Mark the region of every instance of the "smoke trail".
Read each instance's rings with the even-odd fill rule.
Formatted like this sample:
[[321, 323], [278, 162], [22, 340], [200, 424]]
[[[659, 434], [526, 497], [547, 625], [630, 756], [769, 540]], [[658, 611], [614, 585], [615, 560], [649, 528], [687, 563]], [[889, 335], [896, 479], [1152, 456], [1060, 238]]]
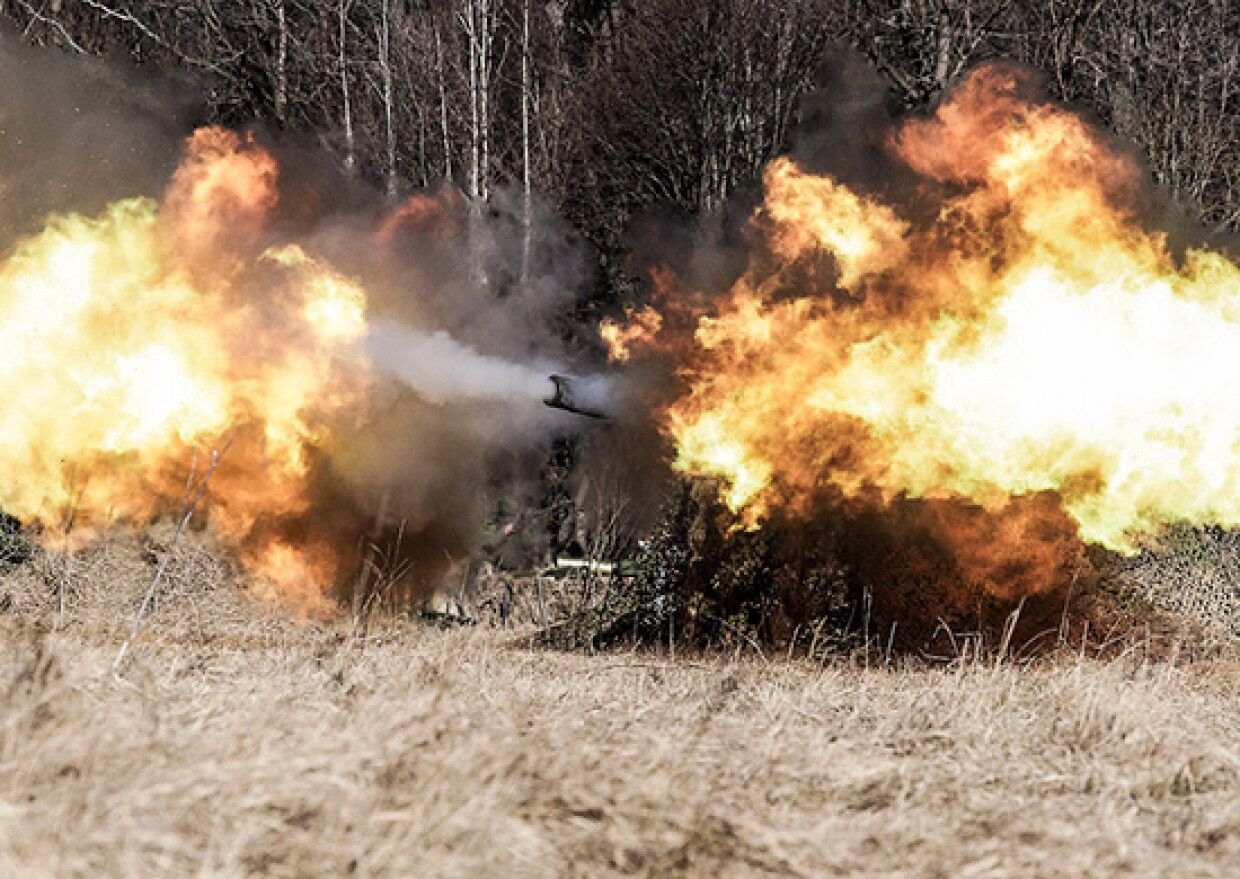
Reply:
[[372, 365], [398, 379], [428, 402], [439, 404], [459, 398], [514, 402], [523, 405], [534, 405], [547, 394], [548, 376], [558, 368], [551, 361], [525, 365], [483, 354], [456, 340], [443, 331], [426, 332], [386, 320], [375, 323], [365, 338], [364, 349]]

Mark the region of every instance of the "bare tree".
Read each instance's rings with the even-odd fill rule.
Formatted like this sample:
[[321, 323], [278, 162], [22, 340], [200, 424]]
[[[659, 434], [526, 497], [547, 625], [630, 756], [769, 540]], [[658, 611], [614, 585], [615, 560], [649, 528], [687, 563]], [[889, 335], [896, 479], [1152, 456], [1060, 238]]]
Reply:
[[521, 7], [521, 139], [522, 161], [522, 242], [520, 284], [523, 289], [528, 288], [532, 226], [532, 179], [530, 161], [530, 134], [531, 88], [530, 0], [522, 0]]
[[349, 75], [347, 61], [347, 22], [352, 0], [337, 0], [337, 28], [338, 52], [337, 61], [341, 90], [341, 116], [344, 130], [345, 150], [343, 165], [347, 173], [353, 173], [356, 168], [356, 142], [353, 123]]
[[288, 25], [286, 15], [285, 0], [274, 0], [274, 14], [277, 28], [275, 70], [274, 101], [276, 117], [281, 123], [285, 122], [288, 99]]
[[851, 7], [850, 38], [864, 50], [894, 85], [906, 106], [921, 106], [935, 99], [971, 65], [993, 53], [997, 43], [1005, 34], [1009, 14], [1015, 4], [1010, 0], [863, 0]]
[[381, 14], [379, 23], [376, 28], [376, 39], [379, 69], [382, 85], [382, 97], [384, 117], [384, 129], [386, 149], [386, 165], [385, 170], [386, 192], [389, 197], [395, 197], [398, 191], [396, 164], [396, 131], [393, 123], [394, 111], [394, 97], [391, 50], [391, 25], [390, 0], [381, 0]]
[[445, 180], [451, 180], [453, 175], [451, 140], [449, 122], [449, 103], [447, 91], [447, 79], [444, 61], [444, 54], [440, 27], [437, 20], [432, 20], [432, 26], [435, 51], [437, 92], [439, 103], [443, 158], [443, 176]]
[[[522, 227], [529, 227], [539, 192], [600, 249], [605, 278], [598, 295], [611, 296], [622, 279], [624, 230], [633, 217], [657, 205], [709, 220], [785, 145], [814, 71], [843, 42], [866, 52], [904, 106], [923, 107], [934, 101], [975, 62], [992, 57], [1013, 57], [1045, 71], [1055, 96], [1083, 104], [1144, 151], [1154, 175], [1179, 201], [1203, 204], [1203, 219], [1218, 231], [1239, 226], [1236, 92], [1240, 7], [1228, 0], [1029, 0], [656, 0], [640, 4], [615, 0], [452, 0], [438, 3], [383, 0], [10, 0], [0, 10], [27, 39], [87, 54], [116, 55], [185, 72], [201, 84], [207, 118], [227, 124], [270, 118], [289, 129], [320, 132], [346, 169], [376, 182], [385, 192], [457, 178], [475, 213], [483, 210], [498, 185], [519, 188]], [[520, 278], [528, 284], [531, 258], [523, 240]]]
[[1201, 205], [1204, 220], [1218, 232], [1240, 225], [1240, 7], [1228, 0], [1168, 0], [1155, 11], [1140, 0], [1127, 0], [1109, 5], [1106, 15], [1097, 17], [1080, 64], [1098, 98], [1095, 107], [1121, 136], [1141, 146], [1155, 177], [1181, 205]]

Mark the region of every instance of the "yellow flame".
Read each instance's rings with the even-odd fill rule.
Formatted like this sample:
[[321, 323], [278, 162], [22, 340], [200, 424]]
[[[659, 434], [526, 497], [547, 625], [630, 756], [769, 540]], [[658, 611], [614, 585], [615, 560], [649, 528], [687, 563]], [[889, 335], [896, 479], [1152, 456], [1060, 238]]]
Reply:
[[[142, 519], [175, 503], [184, 491], [184, 476], [198, 448], [217, 446], [233, 431], [245, 431], [248, 441], [230, 449], [228, 466], [217, 475], [218, 498], [211, 506], [212, 519], [225, 536], [244, 543], [261, 517], [306, 508], [307, 449], [330, 447], [332, 415], [355, 407], [365, 392], [368, 375], [354, 344], [366, 330], [363, 288], [296, 246], [261, 249], [269, 210], [275, 203], [276, 165], [262, 149], [223, 129], [203, 129], [188, 140], [186, 157], [162, 199], [121, 200], [96, 217], [54, 216], [40, 232], [17, 243], [0, 264], [0, 380], [7, 392], [0, 427], [0, 508], [26, 521], [60, 527], [69, 520], [85, 530], [119, 519]], [[291, 568], [291, 547], [260, 546], [247, 555], [256, 564]], [[300, 593], [310, 594], [307, 576], [273, 578]], [[299, 568], [322, 577], [331, 567], [321, 561]]]
[[[925, 196], [938, 193], [939, 209], [930, 219], [901, 218], [896, 209], [781, 159], [769, 169], [759, 224], [780, 264], [757, 259], [727, 295], [702, 308], [698, 297], [662, 291], [661, 315], [687, 309], [689, 320], [643, 319], [612, 331], [612, 338], [673, 354], [686, 388], [664, 414], [665, 427], [678, 446], [677, 468], [721, 479], [723, 499], [751, 526], [775, 509], [803, 510], [824, 492], [881, 497], [958, 498], [997, 509], [1014, 496], [1054, 491], [1083, 538], [1123, 552], [1170, 521], [1240, 525], [1240, 267], [1217, 252], [1199, 249], [1174, 259], [1161, 232], [1143, 227], [1133, 206], [1141, 200], [1139, 171], [1077, 117], [1053, 106], [1023, 99], [1021, 76], [1000, 66], [977, 70], [932, 117], [907, 123], [890, 139], [890, 153], [923, 176]], [[806, 289], [796, 264], [829, 255], [837, 266], [835, 281]], [[692, 336], [675, 337], [670, 325], [692, 326]]]

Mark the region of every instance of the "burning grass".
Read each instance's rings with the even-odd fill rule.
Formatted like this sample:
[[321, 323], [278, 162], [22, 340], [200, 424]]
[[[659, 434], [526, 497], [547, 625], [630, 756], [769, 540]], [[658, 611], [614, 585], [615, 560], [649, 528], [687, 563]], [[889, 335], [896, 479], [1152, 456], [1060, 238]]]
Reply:
[[1069, 652], [1031, 664], [972, 658], [940, 667], [867, 668], [864, 656], [823, 662], [764, 660], [752, 652], [669, 662], [650, 653], [570, 654], [516, 647], [514, 635], [482, 627], [443, 631], [411, 622], [375, 621], [364, 638], [347, 623], [300, 625], [242, 591], [246, 581], [197, 533], [178, 546], [157, 608], [118, 681], [108, 671], [168, 535], [155, 531], [144, 540], [112, 539], [71, 557], [44, 552], [6, 575], [0, 661], [0, 809], [0, 873], [13, 876], [808, 875], [1225, 876], [1240, 856], [1240, 758], [1234, 722], [1240, 710], [1240, 663], [1148, 661], [1136, 647], [1105, 661]]

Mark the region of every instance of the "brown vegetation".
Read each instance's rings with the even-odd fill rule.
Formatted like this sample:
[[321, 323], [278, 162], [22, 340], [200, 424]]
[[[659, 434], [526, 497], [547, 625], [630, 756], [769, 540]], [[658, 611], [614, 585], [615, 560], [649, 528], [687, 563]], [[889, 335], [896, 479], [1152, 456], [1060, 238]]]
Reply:
[[1138, 646], [1105, 661], [1072, 652], [1032, 665], [974, 657], [935, 668], [880, 669], [861, 656], [824, 663], [762, 659], [753, 653], [673, 663], [650, 653], [617, 652], [595, 657], [519, 648], [513, 635], [483, 627], [443, 630], [409, 621], [373, 625], [365, 636], [350, 625], [300, 625], [247, 598], [229, 569], [197, 535], [177, 547], [159, 603], [117, 678], [109, 670], [164, 544], [158, 534], [145, 545], [115, 539], [73, 558], [43, 553], [4, 577], [4, 633], [0, 650], [0, 874], [8, 876], [543, 876], [547, 875], [1144, 876], [1225, 877], [1240, 858], [1240, 754], [1236, 750], [1240, 666], [1234, 660], [1148, 662]]

